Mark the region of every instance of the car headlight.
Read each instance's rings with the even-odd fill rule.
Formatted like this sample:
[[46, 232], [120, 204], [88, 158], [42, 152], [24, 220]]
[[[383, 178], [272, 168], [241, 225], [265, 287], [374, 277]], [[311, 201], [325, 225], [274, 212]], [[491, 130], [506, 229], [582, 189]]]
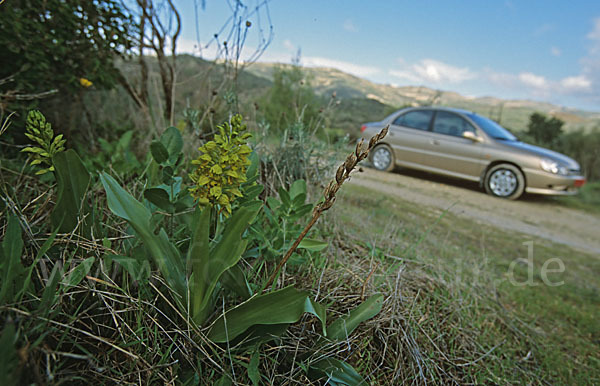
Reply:
[[564, 175], [568, 175], [569, 171], [567, 167], [561, 165], [557, 162], [549, 159], [541, 159], [540, 164], [541, 168], [546, 171], [555, 174]]

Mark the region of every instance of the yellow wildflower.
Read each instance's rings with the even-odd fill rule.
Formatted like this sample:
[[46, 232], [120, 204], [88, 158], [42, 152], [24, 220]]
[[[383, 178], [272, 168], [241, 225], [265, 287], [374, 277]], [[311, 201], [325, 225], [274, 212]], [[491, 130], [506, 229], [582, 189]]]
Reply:
[[88, 88], [92, 86], [94, 84], [89, 80], [83, 77], [79, 79], [80, 85], [85, 88]]

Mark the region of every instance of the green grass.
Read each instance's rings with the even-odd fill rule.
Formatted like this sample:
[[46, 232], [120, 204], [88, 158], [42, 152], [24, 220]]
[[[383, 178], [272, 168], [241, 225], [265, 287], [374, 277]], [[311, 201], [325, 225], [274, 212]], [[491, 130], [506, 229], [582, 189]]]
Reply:
[[[362, 240], [363, 245], [382, 262], [380, 280], [381, 285], [401, 269], [406, 278], [404, 286], [419, 289], [412, 292], [411, 319], [400, 313], [406, 324], [414, 330], [414, 338], [423, 355], [428, 352], [433, 357], [421, 365], [439, 382], [447, 382], [452, 379], [464, 382], [512, 384], [517, 383], [540, 383], [575, 384], [596, 383], [600, 381], [600, 330], [597, 325], [600, 318], [600, 259], [596, 256], [579, 252], [568, 247], [517, 233], [506, 232], [455, 215], [404, 202], [401, 197], [383, 195], [361, 187], [351, 185], [342, 190], [335, 216], [340, 228], [353, 240]], [[546, 286], [541, 278], [543, 264], [551, 258], [561, 259], [565, 267], [564, 272], [546, 274], [551, 283], [564, 282], [561, 286]], [[514, 286], [509, 280], [509, 270], [512, 263], [516, 282], [526, 282], [529, 276], [527, 261], [529, 240], [533, 242], [532, 285]], [[550, 268], [556, 268], [558, 263], [551, 263]]]
[[588, 182], [583, 186], [578, 194], [574, 196], [558, 197], [552, 198], [556, 201], [566, 206], [574, 208], [596, 212], [600, 212], [600, 182]]

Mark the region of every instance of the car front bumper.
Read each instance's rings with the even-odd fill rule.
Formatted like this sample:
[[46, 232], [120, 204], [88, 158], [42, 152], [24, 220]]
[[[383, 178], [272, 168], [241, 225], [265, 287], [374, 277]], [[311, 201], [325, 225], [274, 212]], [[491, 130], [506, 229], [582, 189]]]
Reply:
[[524, 170], [527, 185], [525, 191], [528, 193], [548, 195], [574, 195], [578, 193], [580, 187], [584, 185], [586, 181], [585, 177], [580, 175], [570, 175], [566, 176], [558, 175], [539, 170]]

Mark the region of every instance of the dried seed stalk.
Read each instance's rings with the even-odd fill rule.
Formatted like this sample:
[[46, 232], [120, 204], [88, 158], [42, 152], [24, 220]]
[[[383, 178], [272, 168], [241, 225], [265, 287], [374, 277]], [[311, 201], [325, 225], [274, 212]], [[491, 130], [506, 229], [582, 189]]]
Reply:
[[351, 173], [359, 162], [367, 158], [369, 153], [376, 145], [382, 139], [388, 134], [389, 125], [382, 129], [379, 133], [371, 138], [367, 148], [363, 149], [364, 139], [361, 139], [357, 144], [354, 152], [350, 154], [341, 166], [337, 170], [334, 180], [330, 181], [323, 193], [324, 199], [321, 203], [317, 204], [313, 210], [313, 214], [311, 219], [304, 229], [279, 263], [264, 288], [265, 289], [271, 286], [280, 271], [289, 259], [300, 243], [319, 218], [321, 214], [332, 207], [335, 201], [337, 192], [345, 181], [349, 178]]

